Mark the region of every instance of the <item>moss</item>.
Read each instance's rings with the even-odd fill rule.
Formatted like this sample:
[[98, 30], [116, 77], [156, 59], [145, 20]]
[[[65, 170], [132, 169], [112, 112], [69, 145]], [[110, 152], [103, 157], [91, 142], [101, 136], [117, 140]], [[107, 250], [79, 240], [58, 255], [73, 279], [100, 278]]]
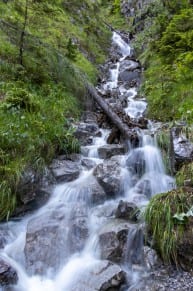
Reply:
[[182, 186], [184, 185], [184, 181], [187, 181], [189, 185], [189, 186], [193, 186], [193, 162], [191, 163], [189, 163], [182, 166], [181, 169], [177, 172], [176, 177], [176, 182], [178, 186]]
[[174, 218], [174, 215], [182, 213], [187, 213], [193, 205], [193, 192], [192, 188], [188, 188], [182, 187], [182, 188], [170, 191], [166, 193], [155, 195], [151, 200], [145, 212], [145, 219], [147, 223], [149, 231], [153, 238], [155, 248], [156, 248], [165, 263], [170, 263], [174, 262], [178, 266], [178, 243], [181, 239], [185, 230], [186, 226], [185, 222]]

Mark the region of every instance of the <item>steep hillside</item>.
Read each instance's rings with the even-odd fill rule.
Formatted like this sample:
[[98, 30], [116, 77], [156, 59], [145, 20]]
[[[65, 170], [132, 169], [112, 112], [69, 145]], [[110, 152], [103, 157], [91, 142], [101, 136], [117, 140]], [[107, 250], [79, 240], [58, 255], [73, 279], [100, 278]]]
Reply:
[[28, 168], [34, 168], [41, 171], [46, 163], [50, 162], [56, 153], [66, 153], [78, 151], [79, 146], [73, 135], [73, 131], [70, 125], [69, 118], [78, 118], [82, 108], [86, 106], [86, 93], [84, 87], [85, 82], [95, 83], [97, 79], [97, 66], [104, 61], [109, 46], [111, 33], [103, 22], [100, 1], [80, 1], [44, 0], [38, 1], [32, 0], [6, 1], [0, 0], [0, 36], [1, 40], [0, 51], [0, 73], [1, 77], [0, 88], [0, 191], [1, 198], [0, 203], [1, 219], [9, 215], [17, 203], [18, 184], [23, 174]]
[[193, 104], [192, 102], [193, 88], [193, 16], [192, 1], [185, 0], [181, 1], [169, 1], [148, 0], [144, 1], [122, 1], [122, 10], [126, 16], [132, 32], [134, 36], [133, 44], [139, 57], [145, 68], [144, 81], [142, 89], [148, 99], [149, 105], [149, 117], [158, 120], [166, 121], [181, 120], [185, 121], [190, 125], [193, 121]]

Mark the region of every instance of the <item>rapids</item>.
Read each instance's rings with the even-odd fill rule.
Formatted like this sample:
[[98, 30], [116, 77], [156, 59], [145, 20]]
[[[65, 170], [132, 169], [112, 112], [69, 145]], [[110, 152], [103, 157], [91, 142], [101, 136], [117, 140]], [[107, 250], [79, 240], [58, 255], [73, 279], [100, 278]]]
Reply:
[[[126, 201], [135, 203], [138, 207], [144, 207], [152, 196], [157, 193], [164, 192], [174, 187], [174, 180], [166, 174], [160, 151], [157, 146], [155, 137], [153, 136], [154, 124], [149, 122], [149, 130], [138, 130], [140, 144], [138, 148], [129, 147], [129, 151], [119, 159], [121, 166], [122, 189], [120, 194], [97, 205], [92, 204], [90, 197], [94, 180], [93, 169], [88, 170], [83, 167], [80, 176], [75, 181], [57, 184], [48, 203], [36, 212], [18, 220], [2, 224], [0, 228], [8, 231], [8, 241], [6, 245], [1, 251], [1, 257], [16, 269], [19, 278], [17, 286], [13, 286], [8, 290], [21, 291], [72, 291], [107, 290], [98, 288], [99, 281], [92, 284], [95, 271], [102, 262], [99, 240], [99, 235], [103, 227], [110, 225], [114, 220], [111, 209], [115, 209], [121, 199]], [[137, 88], [133, 87], [128, 88], [118, 81], [120, 63], [130, 56], [131, 48], [117, 33], [113, 33], [112, 40], [120, 55], [120, 59], [114, 64], [114, 69], [109, 69], [110, 80], [100, 85], [105, 90], [118, 90], [120, 96], [127, 95], [127, 107], [123, 110], [132, 118], [138, 118], [144, 115], [147, 105], [146, 100], [137, 98]], [[124, 258], [119, 264], [121, 269], [126, 272], [130, 288], [126, 283], [124, 289], [112, 289], [116, 290], [132, 290], [132, 286], [137, 286], [146, 272], [141, 254], [143, 246], [142, 224], [133, 224], [128, 232], [127, 243]], [[49, 231], [49, 227], [58, 227], [57, 244], [45, 252], [46, 256], [51, 256], [51, 264], [48, 258], [37, 267], [31, 265], [26, 267], [26, 233], [35, 222], [37, 230], [41, 234], [41, 227], [45, 227], [45, 235], [40, 239], [50, 239], [45, 237]], [[93, 139], [93, 144], [82, 147], [82, 157], [86, 154], [87, 158], [98, 164], [104, 163], [98, 154], [98, 148], [107, 144], [106, 140], [110, 132], [110, 129], [101, 129], [101, 136]], [[80, 248], [74, 249], [68, 241], [72, 234], [73, 221], [77, 216], [82, 218], [83, 230], [85, 224], [88, 233]], [[33, 251], [41, 246], [41, 240], [38, 241], [30, 251], [33, 257]], [[137, 256], [139, 257], [138, 269], [132, 259]], [[62, 221], [59, 227], [57, 221]], [[38, 273], [38, 268], [44, 271]], [[137, 163], [141, 169], [136, 168]]]

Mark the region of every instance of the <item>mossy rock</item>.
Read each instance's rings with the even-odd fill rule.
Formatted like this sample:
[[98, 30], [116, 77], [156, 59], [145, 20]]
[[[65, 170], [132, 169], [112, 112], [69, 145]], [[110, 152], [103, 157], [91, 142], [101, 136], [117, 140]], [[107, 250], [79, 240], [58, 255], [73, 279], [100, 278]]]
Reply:
[[145, 214], [145, 218], [147, 223], [148, 233], [153, 237], [154, 246], [159, 253], [164, 262], [168, 264], [174, 263], [177, 266], [179, 266], [186, 270], [191, 270], [193, 265], [193, 214], [192, 210], [193, 202], [193, 188], [187, 187], [181, 187], [181, 188], [170, 191], [166, 193], [159, 194], [154, 196], [147, 207]]
[[178, 186], [180, 186], [187, 185], [187, 184], [192, 187], [193, 187], [193, 162], [187, 164], [186, 165], [185, 163], [177, 173], [176, 178], [176, 182]]

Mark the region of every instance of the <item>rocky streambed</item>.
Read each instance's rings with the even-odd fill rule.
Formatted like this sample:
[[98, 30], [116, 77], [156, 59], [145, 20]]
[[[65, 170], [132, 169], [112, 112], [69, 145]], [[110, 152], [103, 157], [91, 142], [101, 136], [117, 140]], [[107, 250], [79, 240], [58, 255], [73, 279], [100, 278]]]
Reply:
[[[68, 156], [60, 156], [53, 161], [46, 173], [46, 178], [41, 178], [39, 182], [34, 173], [29, 172], [22, 186], [25, 192], [25, 183], [31, 185], [28, 198], [21, 194], [22, 206], [17, 213], [27, 212], [25, 216], [1, 225], [0, 230], [1, 253], [0, 270], [0, 282], [3, 290], [33, 291], [75, 291], [79, 291], [152, 290], [193, 290], [193, 281], [190, 274], [163, 266], [157, 254], [149, 245], [145, 245], [145, 227], [141, 212], [148, 203], [150, 198], [157, 193], [165, 192], [175, 187], [174, 179], [166, 174], [161, 154], [157, 146], [155, 134], [160, 127], [158, 123], [149, 122], [145, 117], [147, 104], [145, 99], [138, 94], [138, 89], [141, 79], [141, 67], [138, 61], [134, 59], [127, 34], [122, 37], [120, 33], [114, 33], [110, 57], [103, 69], [103, 78], [97, 88], [97, 92], [128, 128], [132, 139], [124, 139], [112, 121], [96, 104], [93, 112], [85, 112], [80, 123], [76, 124], [76, 135], [81, 144], [81, 153]], [[190, 141], [180, 143], [180, 134], [175, 131], [173, 135], [174, 149], [178, 162], [192, 154]], [[35, 208], [39, 209], [34, 212], [30, 211]]]

